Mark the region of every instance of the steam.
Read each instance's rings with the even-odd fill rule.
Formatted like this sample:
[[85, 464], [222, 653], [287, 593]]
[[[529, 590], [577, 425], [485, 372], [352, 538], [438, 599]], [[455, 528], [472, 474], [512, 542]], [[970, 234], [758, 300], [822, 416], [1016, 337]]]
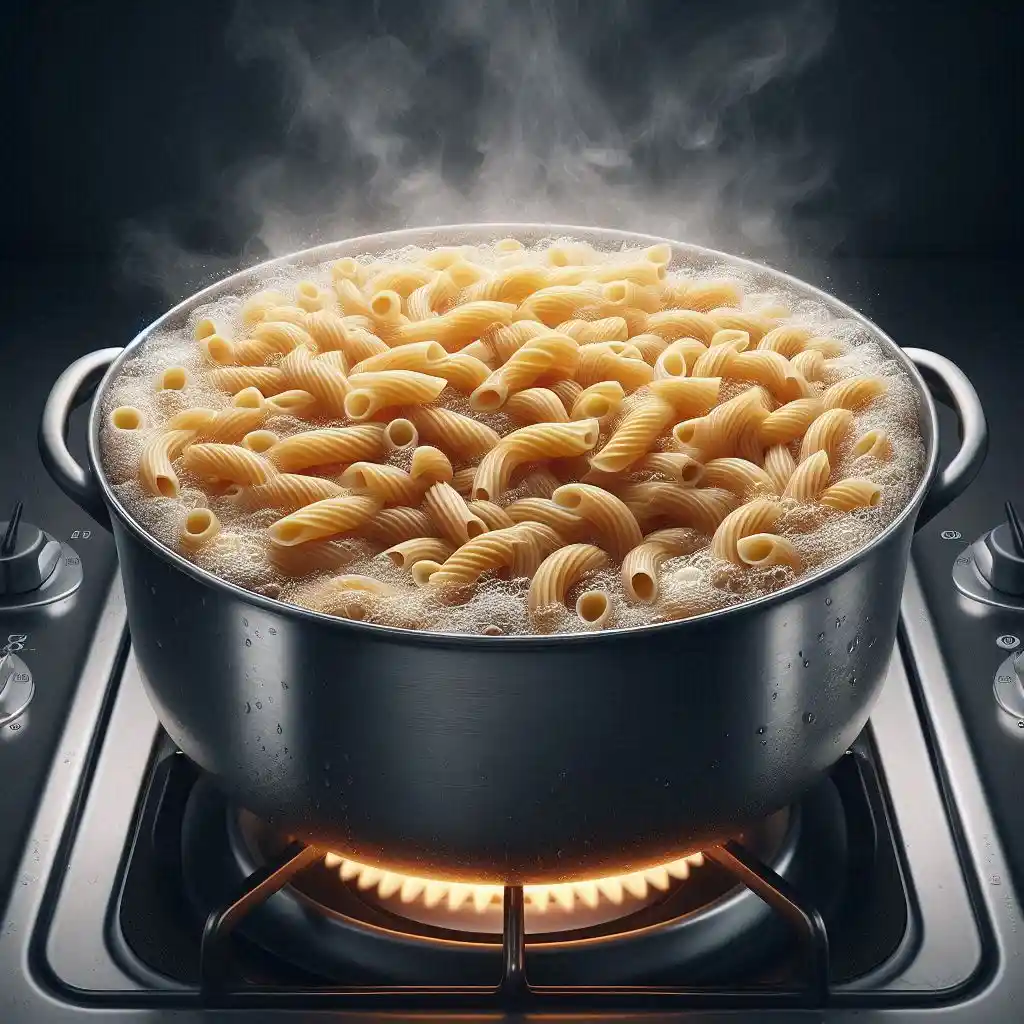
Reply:
[[[667, 5], [668, 19], [687, 22], [679, 48], [638, 46], [637, 40], [656, 39], [670, 28], [651, 17], [652, 6], [617, 0], [580, 4], [538, 0], [444, 0], [424, 5], [417, 22], [400, 39], [374, 17], [366, 28], [354, 23], [353, 5], [304, 5], [242, 0], [228, 30], [228, 50], [242, 64], [253, 64], [280, 81], [287, 128], [280, 150], [255, 163], [231, 168], [217, 180], [222, 216], [237, 235], [237, 251], [218, 257], [190, 248], [166, 229], [134, 223], [125, 234], [129, 273], [157, 282], [167, 292], [184, 295], [204, 277], [320, 242], [388, 228], [470, 221], [543, 221], [611, 226], [664, 235], [742, 253], [795, 249], [794, 209], [828, 182], [828, 154], [815, 149], [788, 113], [786, 94], [805, 69], [824, 54], [834, 22], [830, 0], [797, 0], [787, 8], [702, 26], [688, 7]], [[775, 116], [760, 116], [767, 98]]]

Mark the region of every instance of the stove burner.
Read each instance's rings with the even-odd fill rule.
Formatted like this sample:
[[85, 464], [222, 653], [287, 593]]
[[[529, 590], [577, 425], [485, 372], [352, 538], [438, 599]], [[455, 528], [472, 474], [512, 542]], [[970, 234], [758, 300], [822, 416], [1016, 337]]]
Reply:
[[[574, 909], [566, 911], [550, 891], [545, 911], [539, 911], [539, 895], [530, 916], [526, 952], [530, 980], [540, 984], [606, 984], [654, 981], [670, 970], [676, 982], [707, 983], [725, 978], [791, 946], [792, 934], [786, 923], [728, 870], [705, 856], [698, 867], [692, 859], [686, 880], [671, 877], [667, 865], [651, 870], [642, 900], [630, 895], [623, 880], [621, 904], [598, 892], [596, 909], [591, 882], [569, 883]], [[502, 906], [490, 892], [483, 908], [476, 910], [472, 891], [451, 911], [451, 884], [432, 909], [426, 907], [427, 884], [411, 903], [400, 900], [405, 879], [391, 871], [381, 896], [385, 872], [360, 865], [346, 869], [351, 878], [341, 880], [342, 861], [319, 855], [262, 904], [250, 910], [237, 928], [243, 938], [298, 968], [328, 980], [345, 981], [354, 969], [396, 984], [490, 984], [500, 972]], [[275, 864], [295, 845], [250, 814], [230, 807], [210, 780], [200, 777], [189, 795], [182, 827], [182, 870], [186, 891], [201, 920], [245, 888], [245, 880], [262, 866]], [[825, 782], [796, 807], [760, 822], [745, 837], [745, 846], [825, 912], [839, 902], [846, 865], [846, 831], [841, 799], [832, 784]], [[618, 896], [617, 887], [606, 883], [605, 890]], [[604, 909], [595, 919], [583, 912]]]

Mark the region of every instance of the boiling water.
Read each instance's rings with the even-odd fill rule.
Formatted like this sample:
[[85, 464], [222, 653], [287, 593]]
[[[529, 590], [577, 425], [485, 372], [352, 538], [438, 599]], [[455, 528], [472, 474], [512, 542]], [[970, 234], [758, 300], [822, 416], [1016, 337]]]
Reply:
[[[251, 290], [193, 310], [187, 319], [148, 338], [107, 390], [104, 398], [101, 449], [104, 469], [123, 508], [160, 543], [180, 553], [178, 540], [187, 511], [208, 505], [220, 519], [221, 532], [207, 547], [187, 556], [204, 570], [256, 593], [333, 615], [359, 604], [358, 614], [377, 624], [459, 634], [527, 634], [539, 631], [527, 612], [528, 580], [486, 576], [458, 597], [412, 586], [407, 574], [379, 552], [383, 546], [352, 537], [330, 542], [336, 567], [295, 577], [274, 566], [265, 529], [283, 514], [271, 509], [249, 512], [207, 491], [176, 464], [182, 488], [178, 498], [151, 497], [137, 483], [137, 469], [142, 446], [175, 414], [187, 408], [224, 408], [232, 397], [203, 381], [208, 366], [192, 333], [197, 320], [209, 316], [227, 337], [244, 337], [239, 307], [254, 292], [274, 288], [292, 296], [298, 280], [311, 280], [329, 288], [329, 262], [318, 268], [280, 268], [254, 282]], [[758, 569], [738, 567], [711, 556], [707, 539], [694, 532], [692, 553], [669, 560], [662, 567], [661, 598], [655, 606], [626, 603], [617, 566], [589, 574], [567, 594], [566, 608], [552, 610], [543, 621], [544, 632], [577, 632], [589, 628], [574, 614], [575, 596], [584, 589], [606, 589], [613, 601], [612, 627], [633, 627], [718, 609], [771, 593], [805, 575], [839, 561], [870, 541], [905, 508], [921, 477], [925, 459], [915, 386], [899, 364], [888, 357], [861, 322], [837, 319], [823, 301], [776, 288], [770, 293], [751, 294], [762, 283], [734, 267], [673, 263], [669, 275], [732, 279], [745, 287], [745, 309], [780, 301], [792, 311], [786, 322], [804, 324], [845, 344], [845, 355], [829, 361], [825, 380], [810, 387], [819, 391], [845, 377], [866, 374], [885, 377], [889, 392], [855, 415], [855, 424], [833, 464], [833, 481], [852, 475], [872, 480], [883, 488], [880, 505], [841, 514], [789, 501], [775, 530], [791, 539], [804, 563], [800, 574], [785, 566]], [[336, 572], [367, 574], [398, 588], [394, 596], [366, 598], [329, 592], [323, 581]], [[884, 429], [893, 445], [890, 461], [850, 456], [853, 441], [871, 428]], [[346, 420], [307, 420], [274, 413], [261, 426], [283, 437], [318, 426], [346, 426]], [[120, 405], [134, 406], [143, 412], [143, 428], [133, 431], [112, 429], [108, 414]], [[189, 383], [180, 391], [154, 389], [162, 370], [175, 365], [186, 368]], [[436, 404], [470, 414], [467, 398], [448, 386]], [[501, 413], [476, 416], [504, 435], [517, 425]], [[406, 250], [374, 257], [384, 263], [408, 261], [423, 251]], [[750, 385], [724, 381], [720, 401]], [[387, 460], [407, 469], [409, 453], [393, 452]], [[514, 487], [498, 502], [504, 506], [524, 495]], [[343, 466], [308, 471], [335, 478]], [[474, 259], [487, 262], [486, 248]]]

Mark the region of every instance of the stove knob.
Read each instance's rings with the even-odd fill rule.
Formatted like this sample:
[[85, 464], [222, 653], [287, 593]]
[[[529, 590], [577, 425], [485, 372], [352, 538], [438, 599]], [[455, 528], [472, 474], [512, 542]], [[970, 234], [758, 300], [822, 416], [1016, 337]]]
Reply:
[[9, 520], [0, 524], [0, 597], [23, 594], [41, 588], [53, 574], [60, 560], [62, 552], [61, 544], [33, 525], [22, 521], [22, 503], [18, 502], [15, 507]]
[[9, 654], [0, 657], [0, 727], [5, 726], [22, 714], [34, 696], [34, 682], [30, 671], [23, 661], [14, 655]]
[[1012, 503], [1006, 502], [1007, 521], [997, 526], [973, 544], [972, 552], [978, 571], [990, 586], [1003, 593], [1016, 596], [1024, 595], [1024, 528]]

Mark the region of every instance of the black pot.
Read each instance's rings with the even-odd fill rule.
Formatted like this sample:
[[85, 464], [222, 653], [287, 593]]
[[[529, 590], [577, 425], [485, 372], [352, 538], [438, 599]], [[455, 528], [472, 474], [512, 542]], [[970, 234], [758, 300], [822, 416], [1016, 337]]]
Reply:
[[[983, 458], [987, 432], [977, 394], [953, 363], [929, 351], [903, 350], [851, 308], [792, 278], [718, 253], [671, 243], [692, 260], [738, 264], [767, 289], [812, 296], [840, 317], [857, 319], [916, 381], [927, 462], [925, 473], [907, 509], [870, 544], [837, 564], [766, 598], [679, 622], [573, 636], [477, 637], [423, 633], [341, 620], [258, 596], [209, 575], [147, 535], [120, 506], [100, 468], [98, 436], [102, 390], [146, 337], [216, 296], [250, 287], [257, 268], [214, 285], [173, 309], [124, 348], [92, 353], [70, 366], [53, 387], [41, 429], [41, 453], [56, 482], [95, 517], [113, 524], [136, 658], [160, 719], [172, 739], [240, 804], [284, 829], [359, 859], [430, 877], [495, 882], [540, 882], [638, 869], [712, 842], [793, 801], [833, 764], [865, 725], [892, 652], [912, 532], [973, 480]], [[597, 243], [644, 245], [665, 240], [616, 232], [534, 225], [477, 225], [395, 233], [352, 240], [288, 257], [287, 263], [305, 263], [416, 244], [479, 242], [511, 234], [526, 240], [566, 233]], [[73, 462], [63, 438], [68, 412], [103, 368], [107, 369], [90, 421], [88, 470]], [[956, 408], [963, 438], [959, 454], [938, 474], [936, 411], [922, 372]]]

